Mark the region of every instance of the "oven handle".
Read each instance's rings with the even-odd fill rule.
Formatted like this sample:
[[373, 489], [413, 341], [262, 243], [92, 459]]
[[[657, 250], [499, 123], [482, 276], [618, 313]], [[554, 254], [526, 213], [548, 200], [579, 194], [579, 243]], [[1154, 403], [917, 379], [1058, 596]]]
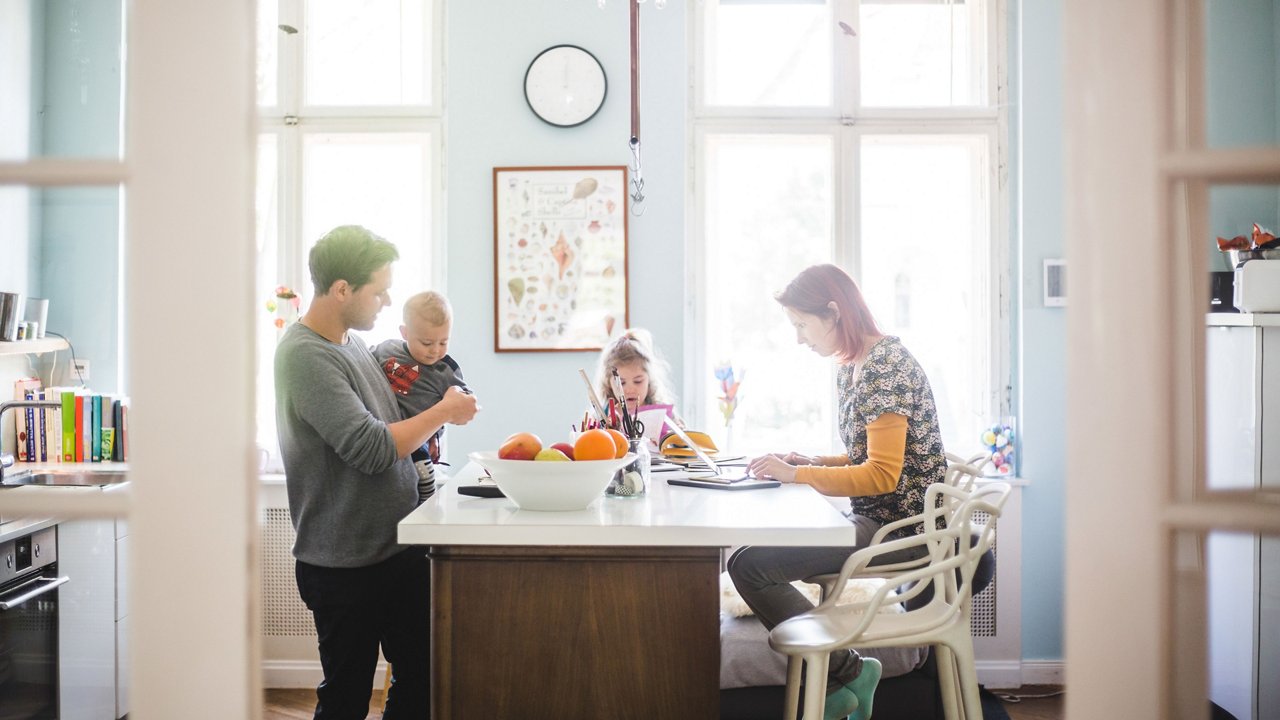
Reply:
[[[0, 600], [0, 611], [12, 609], [30, 600], [53, 590], [69, 581], [68, 576], [53, 578], [38, 578], [33, 582], [39, 586], [21, 595]], [[19, 587], [24, 588], [31, 585], [30, 584]]]

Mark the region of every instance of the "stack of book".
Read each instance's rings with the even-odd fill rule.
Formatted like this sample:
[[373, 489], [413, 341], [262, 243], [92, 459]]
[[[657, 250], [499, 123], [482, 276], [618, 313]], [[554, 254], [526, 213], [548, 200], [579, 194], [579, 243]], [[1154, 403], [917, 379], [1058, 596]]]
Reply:
[[57, 387], [43, 388], [38, 378], [26, 378], [15, 381], [14, 399], [58, 402], [59, 407], [15, 408], [16, 455], [19, 462], [83, 462], [126, 461], [128, 454], [128, 397], [98, 394], [84, 387]]

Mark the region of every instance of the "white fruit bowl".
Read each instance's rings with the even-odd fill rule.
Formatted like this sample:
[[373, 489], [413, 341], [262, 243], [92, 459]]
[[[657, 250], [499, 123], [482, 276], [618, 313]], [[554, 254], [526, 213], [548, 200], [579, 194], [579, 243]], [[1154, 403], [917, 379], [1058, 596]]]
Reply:
[[478, 451], [469, 454], [470, 459], [487, 470], [503, 493], [522, 509], [541, 511], [568, 511], [585, 509], [597, 498], [602, 496], [616, 470], [635, 460], [634, 454], [629, 453], [621, 458], [591, 461], [544, 461], [499, 459], [496, 451]]

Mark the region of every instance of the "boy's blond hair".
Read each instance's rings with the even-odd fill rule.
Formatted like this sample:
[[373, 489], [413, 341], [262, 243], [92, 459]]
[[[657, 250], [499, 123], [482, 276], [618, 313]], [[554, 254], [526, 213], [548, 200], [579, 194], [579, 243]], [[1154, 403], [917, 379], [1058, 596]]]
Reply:
[[448, 300], [443, 294], [433, 291], [424, 291], [411, 296], [405, 303], [403, 310], [403, 321], [407, 326], [415, 319], [425, 322], [435, 327], [441, 326], [452, 321], [452, 308]]

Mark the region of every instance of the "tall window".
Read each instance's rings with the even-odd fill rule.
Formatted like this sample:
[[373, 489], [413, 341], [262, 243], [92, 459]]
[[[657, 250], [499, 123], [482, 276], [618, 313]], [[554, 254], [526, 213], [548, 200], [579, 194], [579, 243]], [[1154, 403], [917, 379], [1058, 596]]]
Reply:
[[395, 243], [401, 255], [395, 267], [391, 307], [383, 311], [367, 339], [371, 342], [396, 335], [403, 299], [422, 288], [443, 286], [441, 245], [442, 105], [440, 76], [441, 18], [438, 0], [362, 0], [343, 4], [318, 0], [260, 0], [258, 30], [258, 102], [261, 116], [257, 187], [257, 286], [262, 311], [258, 316], [258, 443], [275, 455], [276, 441], [272, 360], [278, 336], [277, 319], [290, 320], [286, 312], [268, 313], [266, 306], [281, 285], [296, 291], [304, 309], [314, 295], [305, 261], [316, 239], [337, 225], [361, 224]]
[[727, 362], [746, 372], [731, 433], [718, 432], [739, 451], [778, 449], [837, 452], [833, 364], [796, 344], [794, 332], [772, 295], [805, 266], [833, 261], [856, 278], [883, 332], [899, 336], [923, 366], [933, 385], [946, 447], [962, 455], [978, 446], [980, 429], [1000, 415], [1008, 382], [1007, 275], [1006, 202], [1000, 182], [1007, 134], [998, 90], [1004, 47], [1000, 0], [708, 0], [695, 6], [695, 239], [689, 255], [699, 299], [692, 388], [704, 399], [697, 422], [714, 430], [723, 422], [713, 367]]

